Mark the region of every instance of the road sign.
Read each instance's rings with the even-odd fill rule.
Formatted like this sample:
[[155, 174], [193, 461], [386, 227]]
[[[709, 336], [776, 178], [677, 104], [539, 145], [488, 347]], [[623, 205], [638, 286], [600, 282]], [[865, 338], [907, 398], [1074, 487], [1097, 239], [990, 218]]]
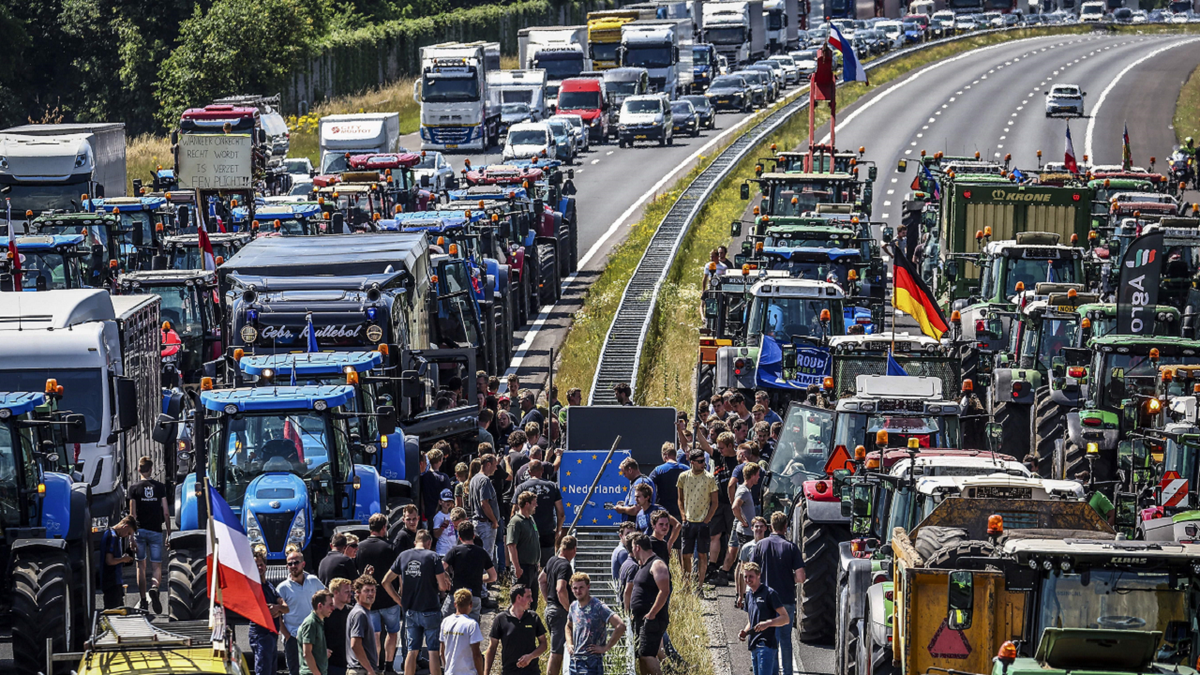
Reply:
[[1189, 507], [1189, 483], [1187, 479], [1169, 476], [1165, 476], [1159, 484], [1160, 490], [1160, 495], [1159, 502], [1162, 507]]
[[[614, 453], [606, 466], [605, 461], [608, 452], [607, 448], [602, 450], [588, 451], [569, 451], [564, 453], [560, 464], [559, 477], [559, 486], [562, 493], [565, 519], [568, 525], [573, 522], [577, 513], [582, 509], [583, 514], [578, 523], [581, 527], [609, 526], [616, 527], [624, 518], [614, 510], [605, 508], [604, 504], [623, 501], [630, 484], [620, 473], [618, 469], [622, 461], [630, 456], [629, 450], [619, 450]], [[603, 467], [603, 473], [590, 500], [585, 501], [589, 488]]]

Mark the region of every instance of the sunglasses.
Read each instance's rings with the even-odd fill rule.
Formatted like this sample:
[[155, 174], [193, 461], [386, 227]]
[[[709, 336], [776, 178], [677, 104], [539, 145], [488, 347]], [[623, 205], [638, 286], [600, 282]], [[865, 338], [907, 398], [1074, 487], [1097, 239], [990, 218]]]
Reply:
[[289, 567], [299, 566], [299, 565], [303, 564], [303, 561], [289, 561], [285, 564]]
[[359, 544], [357, 543], [353, 543], [348, 545], [349, 548], [358, 548]]

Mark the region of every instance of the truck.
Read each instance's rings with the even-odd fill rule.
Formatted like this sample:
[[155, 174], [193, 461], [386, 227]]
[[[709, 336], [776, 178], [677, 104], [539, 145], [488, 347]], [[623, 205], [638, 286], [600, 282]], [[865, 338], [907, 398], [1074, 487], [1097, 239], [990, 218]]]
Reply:
[[672, 99], [690, 93], [693, 80], [693, 64], [691, 19], [673, 19], [634, 21], [622, 26], [622, 42], [618, 52], [621, 65], [625, 67], [642, 67], [648, 70], [652, 91], [665, 94]]
[[658, 18], [656, 11], [651, 8], [626, 8], [592, 12], [588, 13], [588, 54], [595, 70], [602, 71], [618, 67], [617, 51], [621, 43], [621, 29], [623, 25], [632, 21]]
[[402, 152], [400, 145], [399, 113], [359, 113], [324, 116], [318, 121], [320, 161], [319, 174], [341, 173], [350, 170], [349, 159], [352, 155]]
[[125, 196], [126, 190], [125, 123], [68, 123], [63, 124], [31, 124], [8, 128], [0, 132], [0, 155], [5, 161], [0, 164], [0, 185], [6, 189], [5, 195], [11, 202], [11, 210], [14, 218], [24, 222], [29, 211], [36, 215], [50, 210], [75, 211], [82, 209], [84, 196]]
[[591, 59], [587, 49], [588, 27], [584, 25], [555, 27], [531, 27], [518, 30], [519, 64], [521, 68], [545, 70], [547, 78], [545, 93], [547, 101], [556, 101], [561, 81], [593, 69]]
[[155, 460], [156, 479], [162, 480], [162, 446], [151, 441], [150, 428], [163, 403], [160, 382], [160, 301], [156, 295], [112, 296], [103, 289], [45, 291], [34, 295], [23, 293], [0, 293], [0, 381], [7, 389], [41, 391], [47, 379], [55, 379], [65, 390], [59, 405], [83, 416], [85, 426], [70, 461], [92, 488], [92, 532], [101, 533], [123, 510], [125, 488], [137, 481], [137, 459], [146, 455]]
[[488, 71], [487, 76], [489, 105], [501, 111], [505, 104], [522, 103], [529, 107], [531, 121], [539, 121], [549, 116], [546, 94], [547, 75], [545, 70], [539, 69], [531, 70], [519, 69]]
[[703, 4], [702, 37], [703, 41], [714, 45], [719, 55], [726, 58], [732, 71], [737, 66], [754, 62], [764, 57], [766, 52], [765, 23], [763, 19], [763, 0], [731, 1], [707, 2]]
[[414, 85], [414, 99], [420, 103], [420, 134], [423, 150], [487, 150], [499, 137], [501, 108], [490, 104], [487, 75], [489, 58], [498, 63], [499, 43], [474, 42], [470, 43], [444, 43], [421, 48], [422, 73], [420, 78]]
[[800, 23], [799, 0], [764, 0], [765, 39], [769, 53], [785, 53], [799, 47], [799, 27]]

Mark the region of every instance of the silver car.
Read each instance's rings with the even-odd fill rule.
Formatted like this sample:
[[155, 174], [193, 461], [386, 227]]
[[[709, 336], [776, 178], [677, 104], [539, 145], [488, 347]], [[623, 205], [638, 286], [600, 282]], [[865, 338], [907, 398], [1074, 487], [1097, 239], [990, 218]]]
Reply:
[[564, 113], [558, 113], [547, 119], [554, 120], [559, 120], [564, 122], [569, 126], [575, 146], [577, 152], [586, 152], [590, 150], [590, 134], [584, 125], [582, 117], [578, 114]]
[[1055, 84], [1045, 94], [1045, 111], [1046, 117], [1084, 117], [1084, 97], [1087, 93], [1082, 91], [1078, 85], [1070, 84]]
[[421, 151], [422, 159], [414, 168], [414, 176], [419, 186], [438, 192], [448, 189], [454, 189], [456, 185], [456, 178], [453, 168], [441, 152], [431, 151]]

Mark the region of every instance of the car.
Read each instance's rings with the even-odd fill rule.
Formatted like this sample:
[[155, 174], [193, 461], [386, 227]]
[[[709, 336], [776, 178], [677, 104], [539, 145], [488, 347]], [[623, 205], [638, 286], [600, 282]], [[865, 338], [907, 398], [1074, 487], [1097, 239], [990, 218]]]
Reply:
[[313, 190], [313, 184], [311, 178], [306, 177], [302, 180], [294, 180], [288, 194], [290, 196], [311, 198]]
[[1179, 12], [1172, 15], [1170, 23], [1174, 24], [1185, 24], [1189, 22], [1189, 12]]
[[773, 62], [761, 61], [746, 67], [745, 69], [762, 71], [769, 78], [773, 94], [772, 100], [777, 100], [782, 93], [785, 86], [782, 68]]
[[731, 74], [720, 76], [714, 79], [705, 94], [714, 111], [729, 110], [748, 112], [752, 110], [755, 105], [755, 94], [751, 85], [741, 75]]
[[862, 30], [855, 38], [862, 38], [866, 45], [866, 52], [870, 54], [881, 54], [889, 50], [891, 45], [891, 41], [883, 31], [876, 29]]
[[927, 18], [922, 16], [918, 17], [910, 16], [902, 19], [904, 40], [904, 44], [913, 44], [921, 42], [925, 39], [925, 32], [929, 23]]
[[501, 104], [501, 135], [507, 133], [508, 129], [517, 124], [529, 122], [536, 122], [535, 116], [529, 104], [522, 102], [512, 102]]
[[1080, 18], [1080, 22], [1099, 22], [1104, 20], [1106, 13], [1106, 6], [1104, 2], [1085, 2], [1081, 5]]
[[976, 30], [980, 27], [974, 15], [964, 14], [955, 17], [954, 22], [955, 32], [964, 32]]
[[797, 84], [801, 83], [802, 77], [800, 71], [795, 62], [789, 55], [778, 54], [770, 57], [766, 60], [778, 62], [782, 65], [785, 76], [785, 80], [788, 85]]
[[1014, 12], [1012, 13], [1002, 15], [1003, 25], [1005, 27], [1014, 27], [1024, 23], [1024, 16], [1019, 12]]
[[290, 157], [284, 159], [283, 162], [286, 173], [292, 176], [293, 182], [302, 181], [306, 181], [315, 175], [315, 170], [309, 158], [305, 157]]
[[1125, 7], [1116, 8], [1112, 13], [1113, 19], [1116, 23], [1125, 24], [1129, 24], [1133, 23], [1133, 10]]
[[756, 69], [747, 68], [734, 72], [744, 77], [755, 89], [758, 96], [759, 106], [766, 106], [772, 101], [774, 92], [773, 81], [770, 74]]
[[683, 100], [691, 102], [699, 118], [699, 126], [702, 128], [711, 129], [715, 127], [715, 109], [706, 95], [688, 95], [680, 98]]
[[573, 164], [580, 149], [576, 145], [574, 133], [567, 122], [552, 117], [546, 121], [550, 129], [557, 145], [557, 158], [567, 164]]
[[981, 20], [982, 27], [989, 28], [1002, 28], [1004, 24], [1003, 15], [999, 12], [987, 12], [982, 15]]
[[658, 140], [660, 145], [673, 145], [673, 119], [670, 102], [665, 94], [648, 94], [628, 98], [623, 102], [619, 118], [618, 133], [618, 142], [620, 147], [631, 146], [638, 140]]
[[1132, 16], [1131, 23], [1137, 24], [1146, 23], [1148, 22], [1148, 11], [1139, 9], [1132, 12]]
[[805, 79], [816, 71], [816, 66], [817, 50], [813, 49], [803, 49], [790, 52], [789, 53], [797, 67], [802, 78]]
[[538, 156], [544, 157], [548, 159], [558, 159], [558, 146], [547, 122], [521, 122], [510, 127], [502, 154], [502, 161], [517, 160], [524, 160]]
[[897, 49], [903, 46], [904, 42], [904, 30], [902, 22], [898, 21], [880, 21], [874, 27], [873, 29], [881, 31], [886, 35], [889, 41], [889, 49]]
[[1084, 99], [1086, 95], [1077, 84], [1053, 84], [1051, 89], [1045, 92], [1046, 100], [1045, 117], [1084, 117]]
[[456, 176], [453, 168], [441, 152], [422, 150], [420, 163], [413, 167], [414, 177], [420, 186], [437, 192], [456, 188]]
[[765, 66], [770, 68], [777, 85], [777, 92], [781, 93], [788, 85], [788, 78], [787, 73], [783, 66], [780, 62], [769, 59], [763, 59], [752, 65], [757, 66]]
[[690, 101], [681, 99], [671, 102], [670, 106], [673, 122], [673, 132], [689, 134], [694, 137], [699, 136], [700, 130], [700, 118], [695, 108]]
[[567, 123], [570, 128], [575, 146], [579, 151], [586, 152], [590, 150], [590, 132], [585, 128], [583, 119], [581, 115], [570, 113], [558, 113], [548, 119], [553, 120], [560, 120]]

